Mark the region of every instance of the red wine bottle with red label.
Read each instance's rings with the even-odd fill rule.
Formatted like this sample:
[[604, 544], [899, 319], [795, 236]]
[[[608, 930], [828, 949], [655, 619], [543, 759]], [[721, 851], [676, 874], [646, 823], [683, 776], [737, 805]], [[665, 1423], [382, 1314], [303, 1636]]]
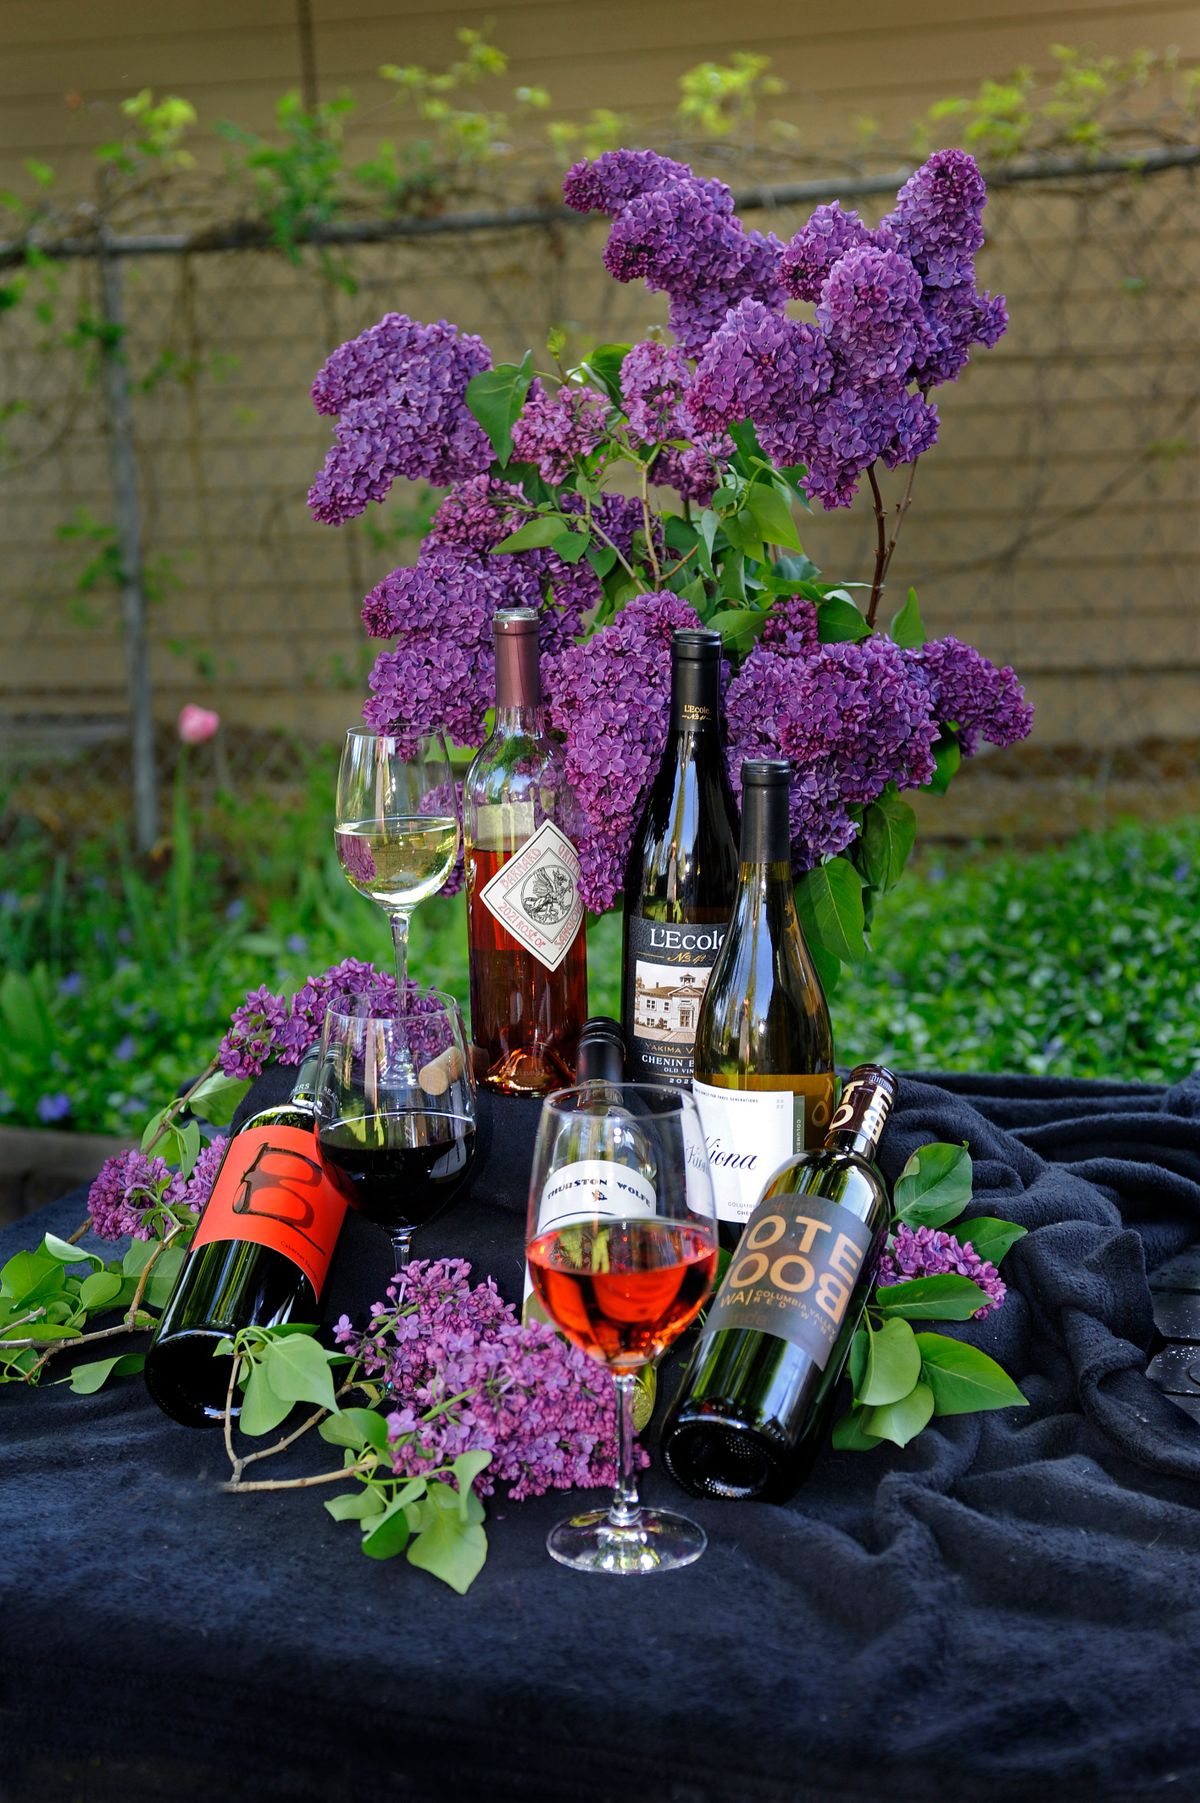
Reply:
[[471, 764], [463, 788], [472, 1057], [477, 1079], [488, 1088], [510, 1095], [539, 1095], [574, 1082], [577, 1041], [587, 1013], [586, 939], [577, 847], [583, 826], [568, 782], [562, 750], [550, 735], [541, 696], [538, 656], [538, 617], [531, 608], [502, 609], [495, 616], [496, 706], [494, 730]]
[[[226, 1406], [232, 1360], [213, 1353], [220, 1341], [249, 1326], [276, 1327], [290, 1321], [313, 1322], [347, 1203], [324, 1169], [314, 1132], [313, 1089], [318, 1056], [315, 1047], [301, 1066], [289, 1101], [258, 1112], [231, 1138], [171, 1298], [163, 1312], [146, 1358], [145, 1375], [150, 1394], [163, 1410], [186, 1425], [199, 1426], [220, 1420]], [[235, 1390], [233, 1414], [240, 1412], [239, 1393]]]
[[622, 1016], [631, 1079], [688, 1086], [692, 1079], [694, 1042], [703, 994], [728, 926], [738, 879], [738, 815], [723, 757], [719, 724], [721, 639], [715, 631], [684, 629], [673, 634], [671, 720], [667, 745], [635, 829], [624, 878]]
[[896, 1093], [896, 1079], [882, 1067], [867, 1065], [852, 1071], [821, 1148], [804, 1152], [776, 1172], [739, 1241], [663, 1429], [664, 1459], [673, 1476], [695, 1495], [786, 1500], [805, 1476], [822, 1442], [836, 1386], [869, 1294], [891, 1211], [887, 1191], [872, 1159]]

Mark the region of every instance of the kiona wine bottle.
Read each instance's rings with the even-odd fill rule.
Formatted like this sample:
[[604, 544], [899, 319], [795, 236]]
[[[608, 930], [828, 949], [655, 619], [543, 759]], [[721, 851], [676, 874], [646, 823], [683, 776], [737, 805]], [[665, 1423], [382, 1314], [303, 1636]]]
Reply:
[[774, 1170], [793, 1153], [820, 1143], [832, 1112], [835, 1085], [832, 1031], [823, 990], [803, 938], [795, 908], [789, 838], [789, 764], [780, 760], [747, 760], [742, 764], [743, 802], [739, 879], [728, 931], [705, 990], [696, 1034], [694, 1091], [705, 1134], [713, 1176], [721, 1243], [731, 1249]]
[[624, 878], [622, 1018], [631, 1079], [687, 1085], [692, 1077], [695, 1033], [704, 990], [727, 928], [738, 876], [737, 809], [725, 769], [719, 725], [721, 639], [714, 631], [684, 629], [673, 633], [670, 731], [664, 753], [635, 829]]
[[[248, 1326], [274, 1327], [290, 1321], [315, 1322], [319, 1300], [346, 1209], [346, 1200], [324, 1170], [314, 1132], [313, 1090], [319, 1053], [315, 1045], [302, 1062], [289, 1101], [256, 1112], [230, 1140], [178, 1279], [146, 1356], [145, 1378], [151, 1395], [163, 1410], [186, 1425], [198, 1426], [221, 1419], [226, 1404], [232, 1360], [213, 1356], [217, 1343]], [[233, 1414], [240, 1411], [240, 1394], [235, 1391]]]
[[865, 1064], [852, 1071], [821, 1148], [798, 1155], [775, 1174], [742, 1235], [663, 1428], [663, 1456], [673, 1476], [696, 1495], [785, 1500], [805, 1476], [822, 1441], [837, 1383], [870, 1291], [890, 1214], [889, 1196], [872, 1159], [897, 1091], [896, 1079], [884, 1068]]
[[479, 1082], [506, 1094], [542, 1094], [574, 1081], [577, 1039], [587, 1011], [586, 941], [577, 846], [581, 828], [560, 747], [550, 735], [542, 702], [538, 655], [538, 617], [531, 608], [513, 608], [495, 614], [496, 711], [493, 732], [472, 763], [463, 786], [472, 1056]]

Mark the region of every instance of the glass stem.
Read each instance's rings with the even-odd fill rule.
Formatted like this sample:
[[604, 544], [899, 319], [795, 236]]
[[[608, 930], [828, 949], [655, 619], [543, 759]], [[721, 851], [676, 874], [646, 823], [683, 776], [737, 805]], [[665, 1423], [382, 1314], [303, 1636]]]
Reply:
[[623, 1530], [636, 1525], [640, 1514], [640, 1503], [634, 1457], [635, 1435], [634, 1423], [635, 1375], [627, 1371], [613, 1374], [617, 1393], [618, 1475], [608, 1516], [609, 1525]]
[[406, 1269], [410, 1261], [413, 1230], [411, 1226], [389, 1229], [389, 1234], [394, 1259], [393, 1274]]
[[405, 999], [405, 987], [407, 979], [409, 914], [404, 912], [396, 912], [391, 915], [391, 923], [394, 953], [396, 981], [399, 999], [402, 1006]]

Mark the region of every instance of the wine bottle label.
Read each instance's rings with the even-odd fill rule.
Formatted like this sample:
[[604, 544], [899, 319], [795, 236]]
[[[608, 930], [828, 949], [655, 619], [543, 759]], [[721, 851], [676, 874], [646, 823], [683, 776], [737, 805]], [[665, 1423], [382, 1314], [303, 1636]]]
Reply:
[[501, 926], [551, 972], [558, 969], [570, 950], [583, 920], [583, 906], [579, 891], [580, 865], [577, 853], [567, 836], [551, 821], [545, 821], [514, 856], [506, 861], [480, 892], [480, 899]]
[[695, 1036], [700, 1006], [714, 963], [727, 932], [727, 923], [669, 923], [634, 915], [628, 921], [626, 954], [632, 969], [633, 1003], [628, 1029], [631, 1075], [659, 1081], [686, 1083], [692, 1076]]
[[866, 1224], [844, 1206], [820, 1196], [781, 1194], [761, 1203], [742, 1236], [705, 1323], [704, 1335], [731, 1328], [766, 1333], [800, 1346], [824, 1370], [874, 1237]]
[[248, 1242], [266, 1246], [288, 1257], [308, 1280], [319, 1298], [346, 1209], [346, 1200], [325, 1173], [313, 1131], [270, 1125], [243, 1131], [231, 1139], [192, 1242], [193, 1250], [217, 1241]]
[[[655, 1184], [641, 1172], [613, 1160], [588, 1159], [575, 1161], [554, 1172], [544, 1187], [539, 1210], [538, 1231], [542, 1233], [566, 1226], [602, 1219], [622, 1220], [652, 1217], [658, 1212]], [[527, 1303], [533, 1288], [528, 1265], [526, 1265], [524, 1298]]]
[[718, 1219], [743, 1224], [750, 1218], [771, 1175], [796, 1152], [804, 1150], [806, 1095], [788, 1090], [740, 1090], [718, 1087], [694, 1078], [692, 1087], [703, 1127], [712, 1176]]

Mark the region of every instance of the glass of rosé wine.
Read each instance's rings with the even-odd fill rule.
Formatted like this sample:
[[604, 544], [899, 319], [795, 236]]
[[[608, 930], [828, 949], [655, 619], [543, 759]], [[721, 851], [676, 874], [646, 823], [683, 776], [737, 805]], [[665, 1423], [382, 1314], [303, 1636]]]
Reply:
[[619, 1471], [611, 1506], [563, 1520], [548, 1536], [547, 1549], [557, 1561], [577, 1569], [622, 1574], [656, 1572], [692, 1563], [706, 1547], [702, 1528], [679, 1514], [647, 1508], [638, 1499], [633, 1416], [637, 1371], [654, 1360], [694, 1321], [712, 1289], [719, 1255], [714, 1194], [700, 1118], [691, 1094], [669, 1085], [589, 1082], [547, 1096], [540, 1117], [531, 1175], [526, 1251], [532, 1287], [547, 1317], [562, 1335], [612, 1371], [617, 1393]]

